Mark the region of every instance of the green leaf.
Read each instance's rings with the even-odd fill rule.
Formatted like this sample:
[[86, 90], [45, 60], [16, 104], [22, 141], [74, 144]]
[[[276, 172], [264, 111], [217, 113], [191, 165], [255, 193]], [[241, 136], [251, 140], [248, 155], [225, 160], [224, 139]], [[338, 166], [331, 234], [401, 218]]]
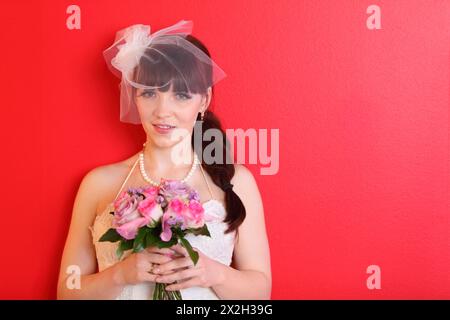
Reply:
[[206, 236], [211, 237], [210, 233], [206, 224], [203, 227], [194, 229], [188, 229], [188, 233], [191, 233], [197, 236], [198, 235], [202, 235]]
[[103, 242], [107, 241], [112, 242], [116, 242], [122, 239], [122, 237], [117, 232], [114, 228], [110, 228], [106, 233], [102, 235], [102, 236], [99, 240], [99, 242]]
[[133, 252], [138, 252], [142, 251], [145, 247], [145, 242], [144, 244], [146, 234], [148, 233], [148, 228], [144, 227], [143, 227], [141, 228], [140, 228], [133, 242]]
[[167, 248], [177, 244], [178, 242], [177, 238], [176, 237], [172, 237], [171, 240], [170, 240], [166, 242], [161, 240], [160, 239], [156, 245], [159, 247], [157, 248]]
[[172, 229], [174, 235], [175, 234], [178, 238], [182, 238], [186, 235], [185, 234], [183, 230], [180, 229], [182, 228], [176, 227]]
[[150, 232], [147, 233], [145, 239], [145, 248], [151, 247], [156, 245], [160, 240], [159, 237], [154, 234], [153, 233], [151, 229]]
[[135, 241], [131, 240], [122, 240], [119, 246], [120, 247], [122, 251], [126, 251], [132, 249], [133, 247], [133, 242]]
[[159, 248], [167, 248], [177, 244], [178, 242], [178, 238], [176, 233], [176, 229], [172, 229], [172, 236], [170, 240], [168, 241], [163, 241], [160, 237], [160, 235], [162, 231], [162, 226], [158, 226], [160, 227], [153, 228], [151, 229], [152, 237], [155, 242], [154, 246], [155, 245]]
[[118, 259], [120, 260], [123, 254], [123, 250], [121, 249], [120, 244], [117, 248], [116, 253]]
[[198, 261], [199, 257], [198, 252], [194, 251], [192, 247], [188, 241], [184, 238], [180, 238], [180, 239], [182, 246], [186, 248], [188, 252], [190, 257], [194, 263], [194, 265], [196, 265]]
[[120, 260], [122, 256], [124, 251], [129, 250], [133, 247], [133, 240], [129, 240], [121, 239], [121, 240], [116, 251], [116, 254], [119, 260]]

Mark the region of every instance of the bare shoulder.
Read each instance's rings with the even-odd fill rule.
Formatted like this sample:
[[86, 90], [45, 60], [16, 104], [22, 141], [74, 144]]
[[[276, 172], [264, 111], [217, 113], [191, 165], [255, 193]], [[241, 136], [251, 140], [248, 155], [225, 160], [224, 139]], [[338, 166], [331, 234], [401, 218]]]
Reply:
[[245, 193], [243, 194], [253, 193], [258, 190], [257, 183], [254, 176], [250, 170], [245, 166], [241, 164], [235, 164], [235, 174], [231, 180], [231, 182], [233, 185], [233, 190], [239, 195], [239, 193]]
[[231, 180], [231, 182], [233, 185], [233, 189], [240, 198], [246, 208], [247, 213], [251, 213], [255, 212], [258, 214], [263, 214], [263, 206], [260, 192], [258, 187], [257, 182], [252, 172], [245, 166], [240, 164], [235, 164], [235, 174]]
[[80, 191], [91, 195], [91, 201], [95, 206], [95, 210], [97, 214], [103, 210], [108, 203], [112, 201], [114, 197], [125, 177], [133, 166], [136, 156], [133, 156], [129, 158], [118, 162], [102, 165], [91, 169], [84, 177], [80, 187]]
[[93, 190], [97, 190], [109, 185], [117, 179], [123, 176], [123, 174], [129, 170], [130, 165], [128, 160], [118, 162], [109, 164], [102, 165], [94, 168], [89, 171], [85, 176], [83, 180], [85, 180]]

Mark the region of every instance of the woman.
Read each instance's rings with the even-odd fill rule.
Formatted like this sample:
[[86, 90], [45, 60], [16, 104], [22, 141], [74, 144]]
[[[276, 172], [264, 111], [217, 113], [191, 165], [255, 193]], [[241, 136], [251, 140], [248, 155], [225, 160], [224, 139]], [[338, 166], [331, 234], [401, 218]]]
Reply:
[[[93, 169], [83, 178], [75, 200], [70, 227], [62, 258], [57, 295], [59, 299], [150, 299], [156, 282], [169, 284], [166, 290], [180, 290], [183, 299], [270, 299], [271, 289], [270, 255], [265, 226], [262, 200], [254, 178], [246, 167], [231, 163], [225, 135], [216, 116], [208, 109], [213, 95], [213, 85], [226, 75], [211, 59], [209, 52], [203, 44], [191, 35], [192, 22], [181, 21], [175, 25], [149, 35], [150, 26], [135, 25], [118, 32], [115, 43], [103, 53], [112, 72], [121, 77], [121, 121], [142, 125], [147, 137], [143, 150], [123, 161]], [[101, 235], [111, 227], [111, 205], [123, 189], [151, 184], [158, 185], [162, 178], [183, 180], [199, 192], [206, 213], [216, 219], [207, 223], [211, 237], [189, 235], [188, 240], [199, 254], [198, 263], [194, 266], [185, 249], [179, 245], [164, 249], [150, 248], [139, 253], [128, 252], [119, 260], [114, 253], [118, 244], [98, 241]], [[220, 150], [207, 155], [208, 144], [200, 138], [209, 130], [220, 130], [221, 138], [213, 142]], [[69, 271], [80, 269], [79, 288], [68, 286], [68, 280], [73, 278]]]

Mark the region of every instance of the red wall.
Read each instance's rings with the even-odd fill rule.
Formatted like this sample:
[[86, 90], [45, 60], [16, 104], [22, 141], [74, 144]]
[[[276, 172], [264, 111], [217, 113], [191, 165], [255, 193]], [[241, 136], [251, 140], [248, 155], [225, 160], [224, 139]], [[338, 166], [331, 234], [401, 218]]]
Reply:
[[[228, 77], [217, 85], [215, 110], [227, 128], [280, 129], [280, 159], [278, 174], [270, 176], [259, 175], [262, 164], [248, 165], [256, 177], [263, 197], [271, 250], [273, 278], [273, 299], [338, 299], [450, 298], [449, 181], [449, 142], [450, 1], [258, 1], [147, 1], [78, 0], [74, 1], [29, 1], [1, 3], [0, 18], [2, 77], [2, 186], [3, 202], [0, 277], [0, 299], [55, 299], [59, 263], [76, 192], [83, 176], [93, 167], [127, 158], [141, 147], [144, 137], [141, 127], [119, 123], [117, 79], [107, 70], [101, 51], [111, 44], [118, 29], [136, 23], [151, 24], [154, 30], [171, 25], [183, 19], [194, 21], [194, 34], [204, 41]], [[72, 3], [81, 7], [81, 30], [67, 30], [66, 9]], [[366, 8], [372, 3], [381, 7], [381, 30], [368, 30]], [[366, 268], [373, 264], [381, 267], [381, 290], [368, 290]]]

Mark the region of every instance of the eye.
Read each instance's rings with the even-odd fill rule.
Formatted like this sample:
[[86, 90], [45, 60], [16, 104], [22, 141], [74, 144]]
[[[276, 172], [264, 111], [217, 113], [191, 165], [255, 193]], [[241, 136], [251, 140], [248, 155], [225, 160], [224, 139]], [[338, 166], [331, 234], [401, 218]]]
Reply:
[[139, 95], [146, 98], [153, 97], [155, 94], [155, 92], [156, 91], [147, 89], [145, 90]]
[[177, 92], [176, 95], [177, 99], [182, 100], [188, 100], [192, 98], [192, 96], [187, 93], [181, 92]]

